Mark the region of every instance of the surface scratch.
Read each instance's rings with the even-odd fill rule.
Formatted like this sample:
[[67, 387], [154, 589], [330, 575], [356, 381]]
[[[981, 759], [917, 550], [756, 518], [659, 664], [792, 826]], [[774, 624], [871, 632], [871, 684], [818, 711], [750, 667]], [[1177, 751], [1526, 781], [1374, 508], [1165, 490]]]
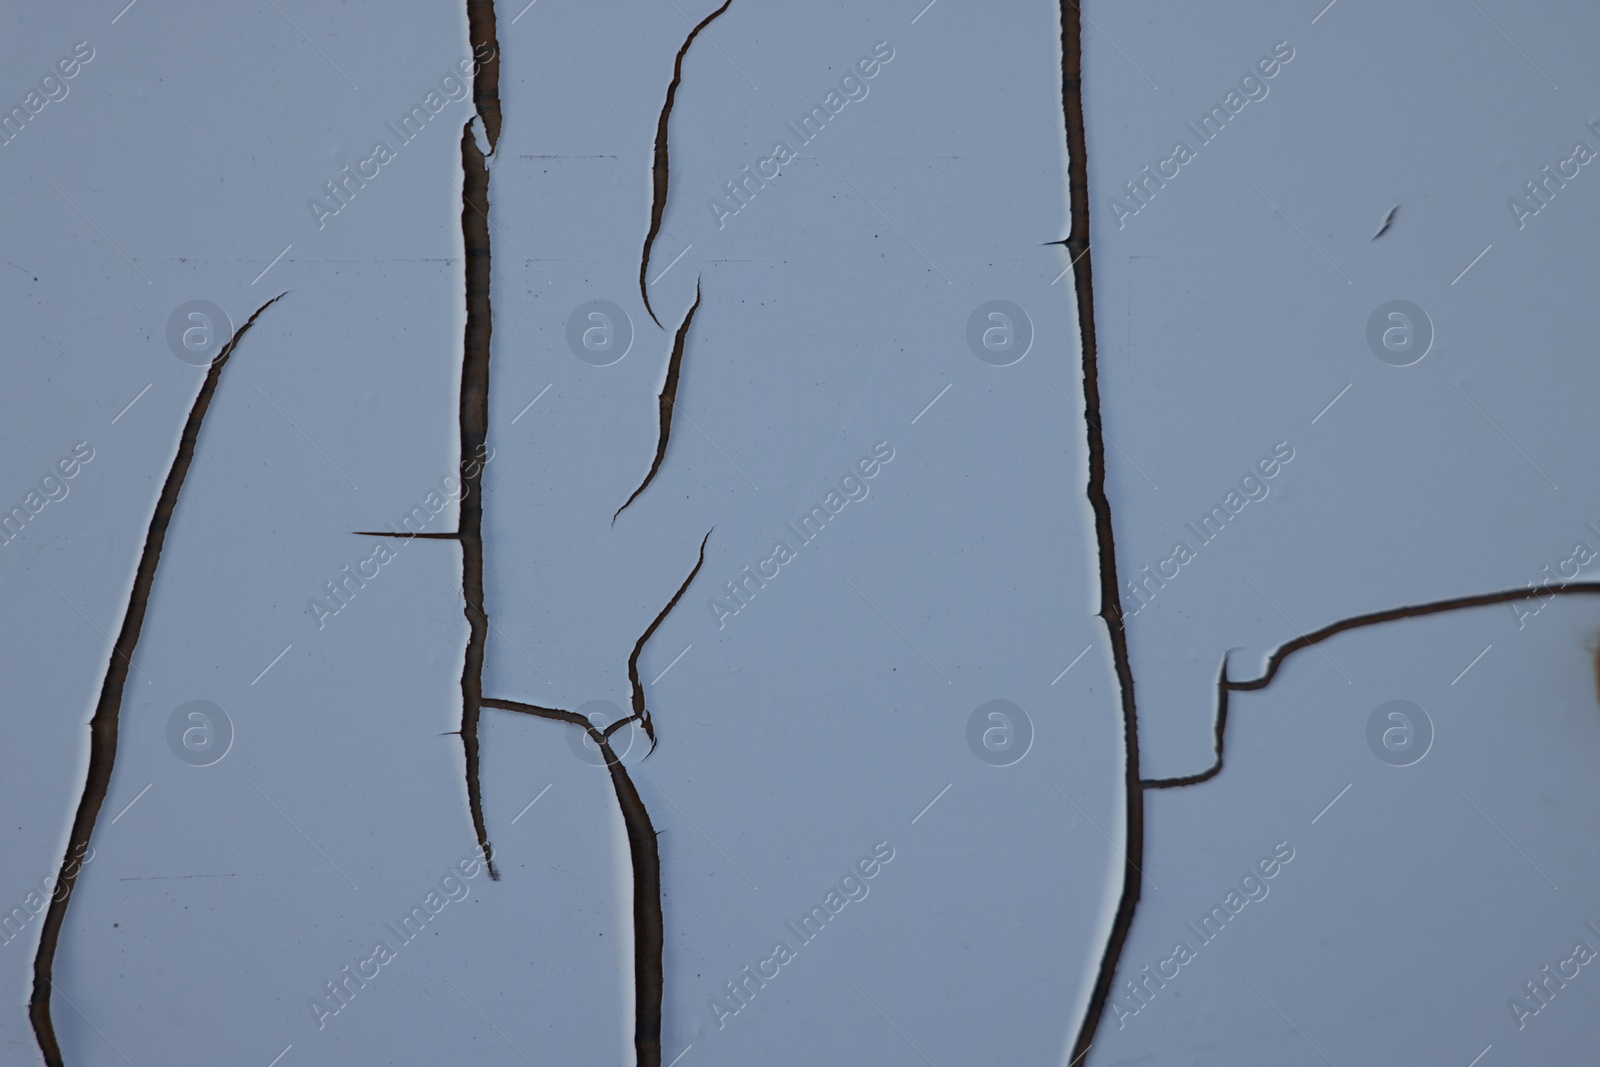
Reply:
[[669, 181], [669, 123], [677, 89], [681, 81], [683, 63], [690, 46], [701, 31], [728, 9], [732, 0], [726, 0], [721, 6], [692, 28], [676, 57], [673, 77], [669, 85], [658, 121], [652, 170], [653, 182], [653, 196], [650, 222], [642, 253], [639, 279], [641, 294], [647, 311], [657, 326], [662, 326], [651, 306], [646, 281], [653, 243], [659, 232], [667, 201]]
[[166, 535], [195, 454], [202, 425], [220, 384], [221, 374], [242, 339], [264, 311], [286, 294], [280, 294], [257, 309], [224, 346], [210, 366], [184, 424], [176, 454], [159, 495], [140, 556], [122, 625], [111, 651], [98, 702], [90, 723], [90, 752], [85, 784], [69, 835], [67, 851], [41, 927], [41, 938], [36, 955], [29, 1013], [39, 1047], [48, 1067], [63, 1067], [64, 1062], [51, 1019], [52, 968], [80, 866], [74, 858], [88, 849], [99, 812], [109, 791], [117, 750], [121, 710], [126, 682], [145, 619]]
[[664, 384], [658, 399], [658, 440], [653, 461], [645, 478], [628, 499], [614, 514], [612, 522], [648, 487], [659, 470], [664, 460], [670, 436], [673, 414], [679, 386], [681, 368], [687, 336], [701, 300], [700, 284], [697, 279], [696, 297], [683, 322], [676, 333]]

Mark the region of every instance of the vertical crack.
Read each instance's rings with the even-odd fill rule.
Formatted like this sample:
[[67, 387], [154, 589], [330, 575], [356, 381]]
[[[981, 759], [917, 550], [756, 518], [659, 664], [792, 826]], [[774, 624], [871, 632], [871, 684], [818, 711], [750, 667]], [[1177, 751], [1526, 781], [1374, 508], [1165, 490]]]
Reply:
[[1089, 1003], [1074, 1046], [1071, 1062], [1077, 1065], [1093, 1043], [1140, 898], [1144, 808], [1140, 775], [1138, 725], [1133, 675], [1120, 599], [1111, 508], [1107, 493], [1093, 298], [1090, 214], [1082, 88], [1082, 16], [1073, 0], [1061, 0], [1063, 109], [1068, 147], [1068, 177], [1071, 223], [1065, 246], [1072, 259], [1083, 358], [1084, 408], [1088, 454], [1087, 493], [1095, 519], [1100, 575], [1100, 616], [1107, 625], [1119, 687], [1125, 746], [1126, 835], [1122, 892]]
[[635, 1018], [636, 1067], [661, 1067], [661, 1037], [664, 994], [664, 928], [660, 860], [655, 827], [627, 769], [611, 748], [610, 736], [631, 722], [639, 722], [655, 746], [655, 737], [638, 672], [638, 660], [646, 644], [681, 599], [703, 566], [709, 530], [700, 547], [698, 561], [677, 591], [636, 642], [628, 661], [633, 713], [599, 729], [578, 713], [499, 698], [483, 698], [482, 707], [512, 711], [579, 726], [600, 749], [609, 771], [628, 838], [633, 880]]
[[90, 723], [90, 752], [85, 784], [69, 835], [68, 846], [54, 892], [41, 927], [41, 938], [34, 962], [34, 977], [29, 1013], [39, 1048], [48, 1067], [63, 1067], [64, 1062], [51, 1017], [53, 967], [68, 908], [80, 868], [73, 856], [82, 856], [90, 843], [96, 821], [109, 789], [117, 753], [121, 709], [128, 674], [145, 619], [164, 543], [182, 488], [194, 458], [202, 425], [219, 385], [222, 372], [240, 341], [266, 309], [286, 294], [280, 294], [260, 307], [233, 335], [210, 366], [184, 424], [176, 454], [161, 489], [140, 556], [122, 625], [111, 651], [98, 702]]
[[[461, 218], [465, 259], [466, 317], [459, 408], [460, 457], [463, 488], [460, 502], [457, 538], [462, 548], [462, 585], [468, 631], [461, 682], [463, 704], [460, 734], [464, 750], [466, 783], [471, 820], [492, 881], [499, 879], [483, 812], [480, 771], [479, 724], [484, 659], [489, 623], [484, 604], [483, 511], [482, 478], [484, 465], [468, 459], [486, 455], [489, 412], [489, 370], [492, 330], [488, 160], [478, 145], [471, 118], [464, 126], [461, 143], [463, 177]], [[495, 150], [502, 122], [498, 90], [499, 60], [493, 0], [467, 0], [469, 31], [475, 57], [487, 49], [490, 57], [480, 60], [474, 80], [475, 119], [483, 121], [491, 155]]]
[[467, 0], [469, 42], [476, 60], [476, 72], [473, 87], [475, 113], [483, 120], [491, 156], [496, 149], [502, 126], [501, 104], [498, 91], [499, 86], [500, 54], [497, 37], [496, 14], [493, 0]]
[[669, 84], [658, 121], [652, 170], [653, 182], [653, 196], [650, 222], [642, 253], [639, 280], [642, 298], [647, 311], [657, 326], [662, 325], [651, 307], [646, 279], [653, 244], [659, 232], [667, 201], [669, 181], [669, 120], [682, 74], [683, 62], [691, 44], [702, 30], [727, 10], [732, 0], [726, 0], [721, 6], [692, 28], [676, 56], [673, 78]]
[[700, 284], [697, 279], [696, 299], [676, 333], [664, 384], [658, 399], [659, 412], [658, 441], [653, 462], [644, 480], [614, 515], [612, 522], [646, 489], [658, 472], [663, 462], [669, 441], [674, 407], [678, 391], [681, 367], [687, 335], [701, 300]]
[[1192, 775], [1143, 781], [1143, 787], [1151, 789], [1166, 789], [1200, 784], [1220, 774], [1223, 766], [1230, 692], [1265, 690], [1290, 655], [1344, 632], [1379, 624], [1447, 612], [1564, 594], [1600, 594], [1600, 582], [1570, 582], [1561, 585], [1529, 586], [1519, 589], [1472, 595], [1400, 607], [1349, 617], [1289, 641], [1270, 654], [1266, 671], [1259, 678], [1235, 681], [1228, 678], [1226, 655], [1218, 679], [1218, 701], [1215, 722], [1215, 761], [1209, 768]]

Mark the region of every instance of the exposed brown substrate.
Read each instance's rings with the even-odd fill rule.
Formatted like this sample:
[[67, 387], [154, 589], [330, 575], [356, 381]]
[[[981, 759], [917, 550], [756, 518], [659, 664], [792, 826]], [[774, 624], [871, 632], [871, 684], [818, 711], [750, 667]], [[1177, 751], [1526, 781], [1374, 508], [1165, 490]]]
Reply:
[[[461, 681], [463, 702], [461, 733], [469, 807], [476, 835], [492, 879], [499, 878], [487, 832], [481, 793], [478, 725], [482, 696], [482, 673], [489, 625], [484, 603], [482, 464], [468, 463], [466, 458], [485, 454], [489, 413], [489, 369], [492, 333], [490, 232], [487, 217], [489, 172], [469, 119], [464, 127], [461, 142], [463, 182], [461, 219], [465, 254], [466, 316], [459, 410], [459, 426], [463, 489], [460, 501], [457, 538], [462, 545], [464, 613], [469, 628]], [[492, 28], [492, 5], [469, 3], [469, 13], [478, 7], [489, 7]]]
[[657, 326], [661, 325], [650, 304], [646, 279], [653, 243], [659, 232], [667, 201], [669, 181], [669, 120], [682, 74], [683, 61], [691, 44], [703, 29], [728, 9], [732, 0], [725, 0], [724, 4], [693, 27], [676, 56], [674, 71], [658, 121], [652, 172], [653, 180], [653, 196], [650, 222], [642, 253], [639, 280], [642, 298], [648, 313]]
[[497, 37], [496, 14], [493, 0], [467, 0], [468, 28], [470, 43], [477, 62], [477, 72], [474, 78], [473, 91], [475, 111], [483, 120], [491, 155], [497, 146], [502, 124], [501, 104], [498, 94], [500, 55]]
[[99, 812], [108, 793], [117, 753], [120, 714], [128, 674], [146, 615], [166, 535], [195, 454], [202, 425], [220, 383], [221, 374], [237, 346], [262, 313], [285, 294], [281, 294], [264, 304], [236, 331], [211, 364], [185, 422], [175, 456], [157, 501], [137, 567], [124, 618], [110, 655], [96, 708], [90, 723], [90, 753], [85, 785], [70, 832], [57, 886], [41, 925], [41, 937], [34, 963], [34, 977], [29, 1013], [39, 1048], [48, 1067], [63, 1067], [64, 1061], [53, 1026], [51, 1008], [53, 966], [67, 911], [80, 867], [76, 859], [88, 849]]
[[1162, 789], [1200, 784], [1216, 776], [1222, 769], [1225, 751], [1225, 733], [1231, 692], [1261, 690], [1269, 685], [1286, 659], [1294, 653], [1341, 633], [1386, 622], [1423, 617], [1444, 612], [1487, 606], [1555, 595], [1600, 593], [1600, 582], [1575, 582], [1557, 586], [1525, 587], [1521, 589], [1453, 598], [1416, 605], [1410, 605], [1350, 617], [1296, 638], [1277, 649], [1269, 658], [1266, 672], [1260, 678], [1238, 681], [1227, 678], [1227, 660], [1225, 655], [1218, 681], [1218, 708], [1215, 721], [1215, 761], [1211, 767], [1194, 775], [1143, 781], [1145, 788]]
[[1118, 961], [1123, 951], [1140, 897], [1143, 850], [1143, 799], [1139, 768], [1139, 742], [1133, 673], [1120, 601], [1111, 508], [1105, 485], [1105, 456], [1099, 388], [1090, 245], [1091, 238], [1082, 85], [1082, 22], [1073, 0], [1062, 0], [1060, 5], [1062, 29], [1062, 78], [1063, 106], [1068, 148], [1068, 176], [1071, 223], [1065, 245], [1073, 265], [1083, 361], [1086, 434], [1088, 449], [1087, 493], [1094, 516], [1100, 568], [1100, 615], [1107, 625], [1120, 692], [1125, 748], [1126, 835], [1122, 892], [1087, 1010], [1074, 1045], [1071, 1062], [1078, 1065], [1091, 1045], [1110, 995]]
[[513, 711], [581, 727], [600, 750], [610, 773], [628, 837], [633, 880], [636, 1064], [640, 1067], [660, 1067], [662, 1011], [664, 993], [663, 962], [664, 940], [660, 861], [654, 825], [625, 767], [610, 745], [610, 736], [630, 722], [640, 721], [654, 744], [654, 736], [636, 666], [643, 647], [680, 600], [702, 567], [709, 530], [701, 546], [697, 563], [683, 584], [638, 640], [629, 659], [629, 676], [633, 691], [633, 713], [600, 729], [576, 712], [498, 698], [483, 698], [482, 707]]
[[590, 722], [578, 713], [499, 698], [483, 698], [482, 707], [512, 711], [576, 725], [586, 730], [593, 738], [597, 732]]
[[646, 477], [624, 504], [614, 514], [612, 522], [648, 487], [663, 463], [669, 441], [674, 407], [677, 396], [682, 362], [688, 333], [701, 300], [700, 284], [697, 279], [696, 299], [676, 333], [663, 388], [658, 398], [659, 417], [658, 428], [658, 441], [653, 461]]

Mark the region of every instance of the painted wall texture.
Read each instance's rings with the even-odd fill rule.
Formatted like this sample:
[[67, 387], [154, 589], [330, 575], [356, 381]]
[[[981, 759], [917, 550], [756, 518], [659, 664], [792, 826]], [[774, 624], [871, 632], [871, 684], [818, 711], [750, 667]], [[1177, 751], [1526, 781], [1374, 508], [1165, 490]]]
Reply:
[[9, 342], [0, 401], [0, 673], [7, 691], [0, 797], [0, 1062], [23, 1064], [580, 1063], [680, 1067], [766, 1063], [1549, 1063], [1589, 1047], [1588, 966], [1600, 950], [1594, 761], [1600, 754], [1600, 483], [1590, 464], [1592, 163], [1600, 149], [1597, 15], [1580, 5], [1253, 3], [1207, 12], [1171, 3], [524, 2], [233, 7], [122, 1], [9, 11], [0, 85], [0, 314]]

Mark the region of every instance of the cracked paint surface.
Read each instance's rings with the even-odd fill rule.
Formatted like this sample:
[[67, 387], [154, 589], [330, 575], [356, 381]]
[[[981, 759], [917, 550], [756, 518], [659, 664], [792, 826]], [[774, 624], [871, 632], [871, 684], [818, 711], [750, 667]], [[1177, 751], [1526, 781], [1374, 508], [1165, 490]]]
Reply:
[[116, 760], [124, 693], [155, 584], [168, 526], [172, 521], [189, 470], [194, 461], [205, 419], [234, 350], [262, 313], [280, 298], [281, 294], [257, 309], [225, 344], [209, 366], [184, 423], [177, 451], [165, 478], [147, 532], [118, 637], [113, 644], [90, 728], [90, 757], [87, 777], [70, 832], [68, 854], [63, 858], [60, 876], [41, 924], [40, 940], [33, 967], [34, 981], [29, 1013], [42, 1057], [52, 1067], [64, 1063], [51, 1012], [54, 965], [68, 908], [81, 866], [77, 861], [91, 848], [95, 825], [109, 789]]
[[[94, 64], [38, 88], [43, 104], [0, 152], [18, 214], [0, 295], [19, 352], [0, 397], [10, 498], [29, 515], [0, 545], [0, 660], [13, 702], [0, 923], [0, 1060], [23, 1062], [587, 1062], [679, 1067], [757, 1062], [1124, 1063], [1555, 1061], [1586, 1045], [1580, 939], [1600, 947], [1587, 836], [1597, 726], [1594, 478], [1583, 458], [1584, 222], [1593, 211], [1570, 140], [1600, 136], [1552, 102], [1582, 95], [1585, 13], [1418, 12], [1258, 9], [1205, 19], [1092, 5], [747, 8], [466, 3], [376, 21], [361, 7], [30, 14], [0, 48], [23, 71], [89, 40]], [[1377, 352], [1367, 319], [1396, 299], [1422, 307], [1432, 342], [1420, 361]], [[225, 307], [226, 359], [200, 370], [179, 353], [194, 299]], [[1170, 142], [1207, 118], [1214, 128], [1181, 163]]]

